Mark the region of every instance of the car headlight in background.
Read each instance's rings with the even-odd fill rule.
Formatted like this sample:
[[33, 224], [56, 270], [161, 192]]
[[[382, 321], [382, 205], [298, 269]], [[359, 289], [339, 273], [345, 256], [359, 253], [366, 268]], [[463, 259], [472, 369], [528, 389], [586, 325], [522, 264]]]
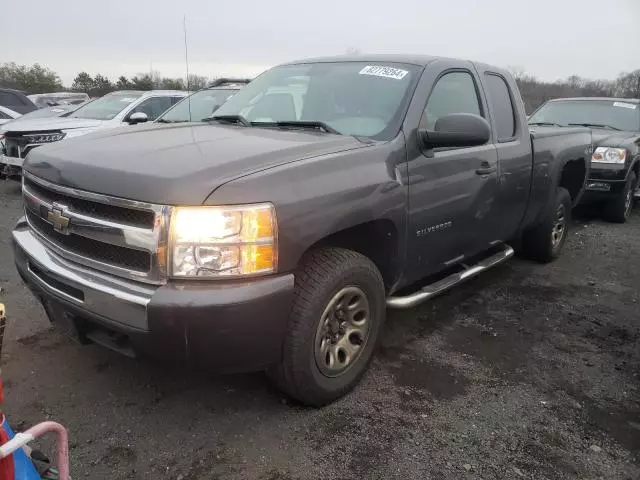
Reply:
[[277, 227], [274, 207], [270, 204], [222, 207], [175, 207], [171, 222], [171, 273], [173, 277], [187, 278], [236, 277], [272, 273], [276, 271], [277, 263]]
[[626, 159], [626, 151], [625, 149], [609, 147], [597, 147], [592, 155], [592, 162], [600, 163], [615, 164], [624, 164]]
[[56, 142], [63, 139], [65, 137], [65, 133], [58, 132], [54, 133], [45, 133], [29, 134], [25, 134], [24, 137], [28, 139], [28, 144], [39, 144]]

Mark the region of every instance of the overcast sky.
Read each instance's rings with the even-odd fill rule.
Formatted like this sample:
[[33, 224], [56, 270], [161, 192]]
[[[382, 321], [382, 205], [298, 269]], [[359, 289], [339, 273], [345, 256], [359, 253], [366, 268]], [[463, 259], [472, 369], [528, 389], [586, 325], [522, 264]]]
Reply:
[[574, 74], [594, 78], [613, 78], [622, 72], [640, 68], [640, 0], [306, 0], [154, 0], [59, 0], [24, 0], [17, 2], [3, 2], [0, 28], [1, 62], [12, 61], [21, 64], [39, 63], [53, 69], [68, 86], [77, 72], [102, 73], [113, 79], [122, 74], [132, 75], [153, 69], [165, 76], [184, 76], [183, 15], [186, 15], [190, 71], [202, 75], [254, 75], [277, 63], [302, 58], [343, 53], [351, 47], [365, 53], [419, 53], [466, 58], [504, 66], [516, 66], [542, 79], [553, 80]]

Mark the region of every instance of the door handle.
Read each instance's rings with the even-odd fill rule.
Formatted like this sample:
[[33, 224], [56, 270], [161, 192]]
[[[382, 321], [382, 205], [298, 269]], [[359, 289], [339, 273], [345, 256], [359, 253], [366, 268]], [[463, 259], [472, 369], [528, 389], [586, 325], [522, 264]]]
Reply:
[[476, 175], [487, 175], [493, 173], [497, 171], [497, 169], [495, 166], [491, 166], [488, 162], [482, 162], [481, 167], [475, 170]]

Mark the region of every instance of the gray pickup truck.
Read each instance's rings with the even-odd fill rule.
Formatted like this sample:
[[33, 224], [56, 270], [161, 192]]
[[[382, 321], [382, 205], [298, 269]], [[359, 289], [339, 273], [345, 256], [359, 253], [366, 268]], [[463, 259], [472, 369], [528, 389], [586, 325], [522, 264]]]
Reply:
[[321, 406], [350, 391], [367, 369], [389, 308], [410, 308], [514, 255], [510, 243], [520, 246], [524, 256], [546, 263], [559, 255], [567, 236], [572, 208], [583, 192], [592, 150], [590, 129], [540, 127], [530, 132], [516, 84], [508, 72], [484, 64], [434, 57], [397, 55], [314, 59], [281, 65], [262, 74], [220, 107], [208, 122], [142, 126], [96, 133], [32, 150], [26, 158], [23, 180], [24, 215], [13, 231], [16, 265], [23, 279], [41, 301], [50, 319], [84, 342], [95, 342], [129, 355], [154, 355], [174, 362], [182, 359], [220, 371], [265, 370], [282, 391], [306, 404]]

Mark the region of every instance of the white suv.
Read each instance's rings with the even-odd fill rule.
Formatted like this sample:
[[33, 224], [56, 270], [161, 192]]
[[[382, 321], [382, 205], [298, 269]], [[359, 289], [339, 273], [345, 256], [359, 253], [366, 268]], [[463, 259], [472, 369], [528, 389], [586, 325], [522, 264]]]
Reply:
[[120, 91], [111, 93], [84, 105], [74, 111], [59, 117], [25, 119], [19, 122], [9, 122], [0, 128], [0, 176], [19, 176], [25, 156], [32, 149], [41, 145], [89, 133], [98, 129], [115, 127], [153, 121], [169, 108], [188, 95], [183, 91], [153, 90], [148, 92], [138, 91]]

